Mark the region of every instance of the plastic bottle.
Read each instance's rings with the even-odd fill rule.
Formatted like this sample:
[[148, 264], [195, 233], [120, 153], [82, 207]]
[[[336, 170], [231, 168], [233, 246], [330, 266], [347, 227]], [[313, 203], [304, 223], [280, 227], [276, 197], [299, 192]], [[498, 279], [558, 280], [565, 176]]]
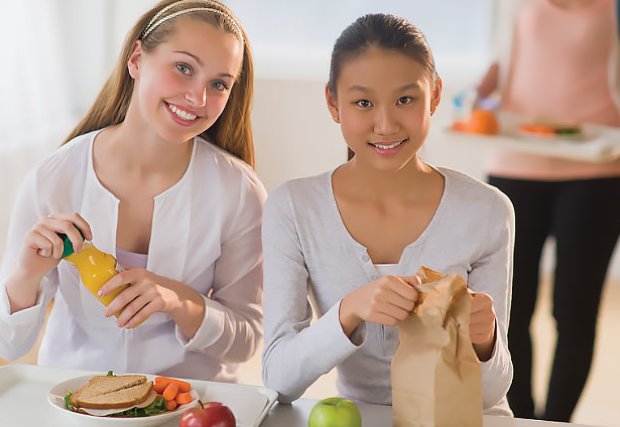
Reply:
[[[65, 234], [58, 233], [63, 240], [64, 248], [62, 257], [74, 265], [79, 272], [82, 283], [103, 305], [107, 307], [117, 295], [125, 289], [129, 285], [123, 285], [103, 297], [98, 296], [99, 289], [109, 280], [117, 274], [123, 271], [123, 267], [118, 263], [114, 256], [103, 252], [98, 249], [89, 241], [85, 242], [83, 248], [80, 252], [76, 253], [70, 240]], [[117, 312], [114, 316], [118, 317], [121, 312]]]

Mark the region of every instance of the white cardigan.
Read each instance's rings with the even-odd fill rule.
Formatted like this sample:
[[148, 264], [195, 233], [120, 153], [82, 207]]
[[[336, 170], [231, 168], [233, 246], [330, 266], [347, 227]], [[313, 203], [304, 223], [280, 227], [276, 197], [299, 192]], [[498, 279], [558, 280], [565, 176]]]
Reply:
[[63, 261], [43, 278], [35, 306], [10, 314], [5, 287], [6, 278], [14, 267], [26, 232], [42, 217], [51, 213], [79, 212], [92, 227], [95, 246], [105, 252], [115, 254], [119, 200], [100, 183], [93, 170], [92, 149], [96, 131], [75, 138], [43, 161], [28, 175], [19, 192], [13, 211], [0, 277], [0, 357], [17, 359], [32, 347], [41, 329], [47, 303], [56, 298], [39, 353], [39, 364], [104, 371], [157, 373], [188, 378], [234, 380], [237, 365], [252, 356], [262, 335], [262, 261], [260, 228], [266, 191], [249, 166], [223, 150], [199, 138], [195, 139], [190, 163], [183, 177], [174, 185], [155, 197], [147, 270], [190, 286], [202, 294], [206, 304], [205, 317], [194, 337], [189, 340], [184, 338], [169, 315], [156, 313], [134, 331], [116, 327], [116, 318], [103, 317], [104, 307], [80, 283], [77, 271], [70, 263]]
[[[272, 192], [266, 204], [263, 231], [265, 265], [264, 298], [265, 349], [263, 355], [263, 379], [266, 385], [278, 391], [280, 402], [290, 402], [298, 398], [319, 377], [336, 367], [338, 372], [337, 386], [340, 394], [353, 400], [386, 405], [391, 404], [391, 360], [398, 342], [398, 328], [366, 322], [356, 329], [351, 340], [343, 333], [339, 318], [339, 309], [342, 298], [358, 287], [379, 278], [381, 273], [373, 264], [365, 247], [351, 237], [341, 219], [332, 190], [331, 172], [316, 176], [290, 181]], [[497, 320], [497, 338], [492, 357], [481, 364], [484, 408], [486, 414], [512, 415], [505, 397], [512, 380], [513, 369], [507, 343], [507, 334], [511, 295], [514, 213], [511, 203], [503, 193], [464, 174], [441, 167], [439, 171], [445, 178], [444, 194], [432, 220], [419, 238], [405, 248], [394, 272], [399, 275], [412, 275], [423, 265], [446, 274], [457, 273], [466, 278], [471, 290], [489, 293], [493, 299]], [[416, 373], [412, 371], [411, 381], [416, 381]], [[318, 320], [312, 322], [313, 310]]]

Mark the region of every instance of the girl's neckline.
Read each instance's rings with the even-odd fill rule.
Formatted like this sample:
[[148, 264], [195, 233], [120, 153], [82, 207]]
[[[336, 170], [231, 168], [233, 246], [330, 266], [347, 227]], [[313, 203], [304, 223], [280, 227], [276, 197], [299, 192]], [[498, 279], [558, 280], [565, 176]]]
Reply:
[[[413, 241], [407, 244], [403, 249], [396, 264], [374, 264], [377, 265], [401, 265], [406, 252], [411, 248], [421, 245], [426, 240], [427, 236], [438, 221], [443, 211], [449, 187], [449, 179], [447, 175], [438, 168], [428, 165], [435, 170], [444, 178], [444, 185], [442, 194], [438, 205], [429, 222], [420, 235]], [[338, 224], [339, 231], [343, 238], [361, 250], [370, 258], [367, 248], [353, 237], [348, 230], [344, 222], [337, 203], [333, 186], [333, 175], [338, 168], [336, 168], [326, 174], [329, 199], [329, 203], [336, 221]]]
[[[89, 154], [88, 159], [88, 169], [98, 186], [118, 202], [120, 202], [117, 196], [108, 189], [100, 180], [94, 168], [94, 145], [97, 135], [105, 129], [105, 128], [94, 131], [88, 141], [89, 145], [88, 150]], [[176, 188], [180, 187], [189, 175], [193, 165], [196, 153], [198, 143], [199, 143], [196, 136], [192, 141], [193, 145], [190, 160], [183, 174], [179, 180], [152, 198], [155, 200], [165, 197], [166, 194], [174, 192]]]

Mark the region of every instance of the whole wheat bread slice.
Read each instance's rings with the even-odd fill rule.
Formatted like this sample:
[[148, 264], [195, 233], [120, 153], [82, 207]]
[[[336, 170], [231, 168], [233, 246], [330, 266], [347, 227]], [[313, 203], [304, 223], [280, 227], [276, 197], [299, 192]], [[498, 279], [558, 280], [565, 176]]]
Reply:
[[147, 378], [143, 375], [122, 375], [120, 376], [95, 376], [89, 380], [86, 384], [72, 394], [71, 399], [71, 404], [74, 406], [81, 406], [88, 407], [81, 404], [93, 397], [112, 393], [139, 385], [147, 383]]
[[148, 397], [152, 388], [152, 383], [148, 382], [136, 386], [119, 390], [115, 392], [95, 396], [83, 399], [83, 398], [78, 399], [78, 406], [82, 408], [91, 409], [108, 409], [127, 408], [140, 403]]

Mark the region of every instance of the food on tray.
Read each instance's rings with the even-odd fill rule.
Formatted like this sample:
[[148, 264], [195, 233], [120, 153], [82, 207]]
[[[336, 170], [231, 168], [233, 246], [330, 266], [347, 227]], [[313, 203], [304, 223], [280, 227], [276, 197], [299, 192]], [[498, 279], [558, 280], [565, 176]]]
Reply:
[[582, 131], [579, 125], [563, 125], [544, 123], [524, 123], [519, 126], [520, 132], [530, 135], [545, 137], [577, 137], [582, 135]]
[[191, 385], [184, 381], [168, 377], [159, 376], [154, 379], [154, 388], [156, 392], [162, 395], [166, 402], [166, 408], [170, 411], [175, 410], [177, 406], [189, 403], [193, 400], [191, 393]]
[[173, 378], [158, 376], [152, 383], [145, 375], [113, 375], [112, 371], [108, 371], [108, 375], [94, 376], [84, 385], [74, 392], [69, 391], [65, 396], [65, 407], [70, 410], [95, 416], [134, 417], [141, 417], [155, 415], [174, 410], [180, 406], [194, 402], [190, 383]]
[[179, 421], [179, 427], [236, 427], [236, 420], [233, 413], [229, 407], [219, 402], [208, 402], [204, 404], [199, 400], [199, 405], [184, 412]]
[[74, 392], [68, 392], [65, 398], [65, 406], [71, 410], [95, 416], [146, 416], [161, 413], [166, 411], [164, 399], [153, 390], [153, 384], [143, 375], [109, 375], [94, 376], [84, 385]]
[[480, 109], [475, 109], [470, 113], [469, 117], [464, 120], [455, 121], [452, 126], [452, 130], [469, 133], [492, 135], [499, 133], [499, 123], [495, 115], [492, 111]]
[[348, 399], [335, 397], [320, 400], [315, 404], [311, 411], [308, 422], [308, 427], [328, 427], [332, 426], [353, 427], [362, 427], [362, 419], [361, 414], [356, 404], [352, 401]]

